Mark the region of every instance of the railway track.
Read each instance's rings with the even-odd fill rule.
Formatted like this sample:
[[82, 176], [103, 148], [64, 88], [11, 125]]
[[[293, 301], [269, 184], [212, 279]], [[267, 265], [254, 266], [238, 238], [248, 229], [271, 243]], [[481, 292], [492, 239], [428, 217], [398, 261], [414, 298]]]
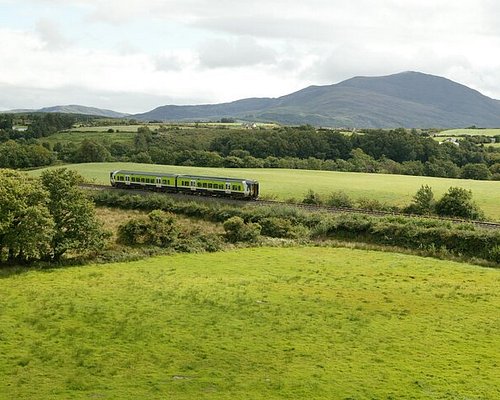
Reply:
[[[296, 203], [290, 203], [274, 200], [247, 200], [210, 196], [197, 196], [181, 193], [163, 193], [169, 196], [179, 199], [196, 200], [207, 202], [215, 202], [229, 204], [263, 206], [267, 205], [272, 206], [291, 206], [302, 209], [312, 211], [322, 211], [332, 213], [354, 213], [375, 216], [398, 216], [414, 218], [425, 218], [446, 221], [453, 223], [462, 223], [471, 224], [480, 227], [492, 229], [500, 229], [500, 223], [491, 221], [480, 221], [455, 218], [449, 218], [434, 216], [419, 215], [377, 210], [369, 210], [353, 208], [333, 207], [320, 205]], [[126, 189], [116, 188], [109, 185], [91, 184], [81, 184], [80, 188], [91, 190], [110, 190], [127, 191]], [[132, 193], [150, 194], [159, 193], [151, 190], [140, 190], [134, 189]]]

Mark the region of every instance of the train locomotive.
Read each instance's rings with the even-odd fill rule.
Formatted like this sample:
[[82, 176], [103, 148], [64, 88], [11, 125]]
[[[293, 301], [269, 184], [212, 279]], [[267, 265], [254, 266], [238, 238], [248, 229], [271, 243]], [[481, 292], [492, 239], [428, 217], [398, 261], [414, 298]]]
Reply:
[[253, 180], [233, 178], [202, 176], [182, 174], [147, 172], [120, 170], [110, 172], [110, 182], [113, 187], [128, 189], [137, 189], [152, 190], [162, 192], [171, 192], [236, 198], [245, 199], [256, 199], [259, 194], [259, 183]]

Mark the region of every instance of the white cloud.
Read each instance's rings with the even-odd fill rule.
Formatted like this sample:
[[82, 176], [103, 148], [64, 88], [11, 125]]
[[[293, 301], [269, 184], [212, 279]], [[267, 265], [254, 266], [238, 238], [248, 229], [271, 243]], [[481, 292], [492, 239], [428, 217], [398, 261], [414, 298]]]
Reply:
[[62, 33], [57, 23], [48, 19], [43, 18], [39, 20], [36, 25], [36, 31], [47, 49], [54, 50], [61, 49], [69, 46], [70, 42]]
[[[378, 0], [311, 0], [307, 2], [294, 0], [220, 0], [216, 2], [206, 0], [25, 0], [22, 13], [33, 12], [31, 26], [23, 25], [23, 18], [4, 18], [10, 25], [0, 26], [0, 47], [3, 51], [0, 66], [0, 83], [5, 88], [17, 87], [29, 102], [44, 106], [58, 103], [56, 94], [72, 103], [85, 102], [89, 105], [112, 107], [111, 99], [125, 111], [146, 111], [143, 107], [152, 103], [146, 99], [182, 104], [190, 103], [228, 101], [251, 96], [279, 96], [312, 84], [331, 84], [356, 75], [382, 75], [408, 70], [415, 70], [447, 77], [472, 87], [496, 98], [500, 98], [500, 27], [495, 18], [500, 14], [500, 3], [493, 0]], [[11, 89], [8, 94], [0, 91], [0, 107], [12, 108], [8, 99], [15, 94]], [[15, 1], [0, 0], [11, 11], [18, 5]], [[40, 95], [44, 89], [48, 92], [46, 98]], [[57, 15], [51, 15], [48, 10], [57, 10]]]
[[261, 64], [273, 64], [276, 60], [276, 52], [271, 48], [260, 45], [254, 38], [242, 37], [235, 40], [215, 39], [205, 42], [200, 46], [199, 53], [200, 61], [201, 65], [209, 68], [230, 67], [238, 67], [251, 66]]

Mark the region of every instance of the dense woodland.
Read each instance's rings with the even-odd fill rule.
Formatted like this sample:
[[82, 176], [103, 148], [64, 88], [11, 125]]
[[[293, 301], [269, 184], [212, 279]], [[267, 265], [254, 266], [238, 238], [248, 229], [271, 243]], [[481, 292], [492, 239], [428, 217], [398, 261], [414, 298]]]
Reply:
[[0, 168], [28, 168], [53, 164], [58, 162], [73, 163], [111, 161], [130, 161], [146, 163], [235, 168], [283, 168], [400, 174], [456, 178], [500, 180], [500, 148], [484, 146], [484, 142], [492, 139], [479, 136], [461, 138], [460, 143], [438, 143], [426, 132], [402, 129], [388, 130], [365, 130], [348, 134], [338, 130], [315, 128], [311, 126], [289, 127], [278, 127], [270, 129], [249, 129], [220, 127], [192, 129], [164, 126], [152, 131], [146, 126], [138, 129], [133, 142], [113, 141], [107, 139], [104, 131], [102, 140], [85, 140], [81, 143], [51, 144], [43, 139], [55, 133], [72, 127], [76, 122], [88, 123], [89, 117], [60, 114], [24, 115], [27, 130], [23, 131], [13, 129], [13, 115], [0, 115]]

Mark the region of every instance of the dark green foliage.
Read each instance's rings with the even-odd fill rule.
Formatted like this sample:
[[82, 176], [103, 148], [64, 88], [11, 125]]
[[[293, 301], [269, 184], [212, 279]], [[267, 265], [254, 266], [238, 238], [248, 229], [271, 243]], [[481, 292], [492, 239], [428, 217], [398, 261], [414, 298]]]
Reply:
[[492, 174], [488, 168], [488, 166], [482, 163], [469, 163], [462, 167], [461, 178], [468, 179], [482, 180], [486, 180], [490, 179]]
[[494, 230], [476, 229], [471, 226], [448, 224], [441, 221], [423, 220], [403, 218], [379, 218], [347, 214], [326, 219], [315, 227], [312, 233], [313, 237], [332, 238], [344, 239], [399, 247], [418, 250], [448, 252], [455, 255], [471, 258], [480, 258], [497, 263], [500, 262], [498, 247], [500, 243], [500, 232]]
[[40, 179], [42, 185], [49, 195], [48, 208], [55, 224], [55, 232], [51, 241], [51, 249], [48, 255], [50, 259], [58, 261], [67, 251], [78, 252], [96, 251], [102, 248], [105, 235], [96, 216], [93, 203], [78, 186], [83, 178], [74, 171], [63, 169], [45, 170]]
[[19, 143], [12, 140], [9, 140], [0, 144], [0, 168], [9, 168], [14, 169], [36, 167], [50, 165], [56, 160], [52, 152], [43, 146], [36, 144], [31, 144]]
[[226, 237], [228, 241], [233, 243], [242, 242], [253, 242], [257, 241], [261, 231], [261, 226], [256, 223], [246, 223], [241, 217], [235, 216], [225, 221], [223, 225], [225, 232]]
[[364, 210], [371, 211], [399, 211], [397, 207], [398, 206], [390, 206], [386, 204], [383, 203], [377, 199], [369, 198], [362, 197], [357, 200], [357, 208]]
[[103, 162], [111, 160], [111, 154], [105, 146], [101, 144], [91, 140], [85, 139], [80, 145], [77, 149], [73, 156], [73, 162], [81, 163], [94, 162]]
[[179, 234], [178, 228], [175, 222], [173, 215], [160, 210], [154, 210], [145, 218], [131, 220], [126, 223], [119, 226], [118, 233], [118, 238], [120, 242], [130, 245], [144, 244], [162, 247], [171, 247], [176, 240]]
[[300, 236], [306, 238], [308, 234], [303, 226], [313, 230], [313, 237], [333, 238], [395, 246], [411, 249], [434, 251], [443, 251], [469, 258], [480, 258], [494, 262], [500, 262], [500, 232], [476, 228], [468, 224], [455, 224], [438, 220], [397, 217], [370, 217], [359, 214], [342, 214], [334, 216], [317, 212], [310, 213], [293, 206], [271, 206], [246, 209], [215, 204], [189, 203], [177, 202], [163, 195], [140, 196], [117, 192], [99, 192], [94, 194], [97, 204], [135, 209], [151, 210], [159, 208], [178, 214], [201, 218], [209, 221], [220, 222], [231, 219], [230, 230], [244, 231], [248, 221], [258, 224], [262, 234], [267, 234], [274, 229], [278, 232], [285, 232], [289, 225], [285, 221], [289, 221]]
[[54, 234], [54, 223], [49, 212], [48, 205], [49, 200], [48, 194], [39, 184], [37, 180], [29, 178], [25, 175], [9, 170], [0, 170], [0, 263], [25, 263], [42, 258], [50, 249], [51, 238]]
[[4, 261], [22, 263], [37, 261], [41, 259], [58, 261], [66, 253], [80, 254], [86, 252], [101, 249], [105, 235], [96, 219], [92, 202], [79, 190], [77, 186], [81, 179], [75, 172], [63, 170], [46, 171], [39, 180], [30, 178], [25, 175], [12, 171], [1, 171], [0, 184], [0, 263]]
[[438, 215], [452, 217], [460, 217], [470, 219], [475, 219], [477, 220], [484, 219], [484, 215], [472, 198], [472, 192], [463, 188], [457, 187], [450, 187], [448, 191], [444, 194], [442, 198], [436, 202], [435, 208]]
[[300, 226], [297, 222], [282, 218], [278, 217], [268, 217], [259, 219], [259, 223], [262, 229], [261, 234], [265, 236], [280, 238], [298, 238], [301, 232]]
[[13, 122], [14, 116], [11, 114], [0, 114], [0, 130], [11, 130], [13, 127]]
[[322, 200], [319, 194], [311, 189], [310, 188], [302, 201], [303, 204], [319, 205], [322, 204]]
[[337, 191], [333, 192], [328, 196], [328, 197], [325, 203], [327, 205], [333, 207], [346, 208], [350, 208], [354, 206], [354, 204], [352, 200], [344, 191], [340, 190]]
[[433, 214], [435, 211], [435, 202], [434, 195], [430, 186], [426, 185], [422, 185], [420, 189], [416, 193], [413, 198], [412, 202], [405, 210], [406, 213], [425, 215]]
[[31, 123], [26, 132], [25, 137], [38, 138], [48, 136], [60, 130], [70, 129], [76, 121], [76, 117], [70, 114], [54, 113], [48, 113], [41, 115], [33, 115], [31, 118]]

